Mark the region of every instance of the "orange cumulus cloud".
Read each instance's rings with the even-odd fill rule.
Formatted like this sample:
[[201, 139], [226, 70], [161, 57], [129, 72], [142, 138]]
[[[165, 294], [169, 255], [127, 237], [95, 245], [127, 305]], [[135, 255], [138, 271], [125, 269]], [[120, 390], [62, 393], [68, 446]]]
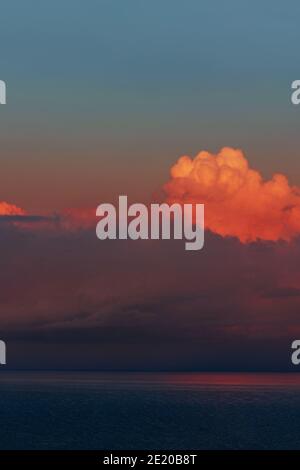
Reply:
[[6, 215], [4, 216], [11, 215], [25, 215], [25, 211], [15, 205], [8, 203], [4, 201], [0, 201], [0, 216]]
[[188, 156], [181, 156], [171, 170], [171, 180], [163, 186], [169, 204], [178, 203], [205, 203], [205, 228], [222, 236], [234, 236], [244, 243], [259, 240], [275, 241], [280, 240], [290, 240], [300, 234], [300, 188], [290, 186], [286, 176], [278, 173], [273, 175], [272, 179], [265, 181], [259, 172], [250, 168], [247, 160], [241, 150], [228, 147], [223, 147], [217, 155], [203, 150], [193, 159]]

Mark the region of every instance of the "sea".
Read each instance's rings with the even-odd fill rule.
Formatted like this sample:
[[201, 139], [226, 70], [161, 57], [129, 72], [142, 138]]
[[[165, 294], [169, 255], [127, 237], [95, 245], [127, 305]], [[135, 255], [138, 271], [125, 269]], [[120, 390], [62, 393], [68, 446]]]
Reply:
[[61, 449], [134, 450], [157, 450], [270, 449], [300, 449], [300, 374], [247, 373], [186, 373], [52, 372], [6, 372], [0, 371], [0, 449], [57, 450]]

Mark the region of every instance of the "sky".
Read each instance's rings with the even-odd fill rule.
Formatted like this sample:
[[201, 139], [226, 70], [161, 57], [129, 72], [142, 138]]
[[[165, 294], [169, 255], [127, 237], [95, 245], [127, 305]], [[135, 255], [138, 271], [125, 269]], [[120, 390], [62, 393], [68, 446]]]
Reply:
[[[0, 219], [0, 251], [2, 268], [0, 274], [0, 318], [2, 334], [10, 345], [11, 368], [62, 368], [222, 370], [285, 370], [290, 368], [290, 342], [297, 337], [299, 326], [300, 273], [297, 265], [299, 242], [298, 188], [300, 184], [299, 143], [299, 108], [291, 104], [291, 82], [298, 79], [299, 5], [297, 1], [257, 1], [167, 0], [161, 1], [57, 0], [51, 2], [3, 0], [0, 9], [0, 78], [7, 83], [7, 105], [0, 106], [1, 174], [0, 199], [15, 208], [9, 220]], [[119, 194], [127, 194], [132, 202], [150, 202], [154, 200], [180, 200], [182, 183], [188, 198], [207, 204], [209, 212], [205, 248], [199, 253], [186, 253], [179, 242], [98, 242], [93, 224], [82, 222], [101, 202], [115, 201]], [[237, 196], [228, 204], [231, 186], [208, 185], [203, 166], [197, 166], [193, 178], [183, 181], [174, 176], [174, 166], [184, 154], [192, 160], [202, 151], [210, 152], [210, 164], [218, 171], [215, 158], [223, 148], [241, 149], [243, 172], [239, 174]], [[71, 220], [57, 229], [57, 217], [64, 218], [72, 210]], [[253, 170], [262, 178], [253, 190]], [[241, 228], [239, 208], [242, 200], [244, 224]], [[16, 214], [26, 217], [26, 223], [16, 223]], [[227, 180], [231, 183], [237, 174], [231, 172]], [[271, 178], [280, 172], [286, 179]]]

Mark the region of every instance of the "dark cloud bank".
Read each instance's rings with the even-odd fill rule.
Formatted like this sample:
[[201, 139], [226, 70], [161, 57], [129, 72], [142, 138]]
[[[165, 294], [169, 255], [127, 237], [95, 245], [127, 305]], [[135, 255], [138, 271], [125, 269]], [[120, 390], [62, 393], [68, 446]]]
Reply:
[[292, 340], [300, 337], [300, 293], [299, 240], [289, 243], [254, 243], [242, 246], [236, 239], [224, 239], [207, 232], [204, 249], [198, 252], [186, 252], [182, 241], [99, 241], [93, 231], [81, 230], [71, 232], [65, 231], [30, 230], [11, 224], [0, 225], [0, 304], [1, 338], [7, 342], [8, 356], [8, 368], [34, 369], [39, 368], [127, 370], [288, 370], [295, 367], [290, 364], [290, 345]]

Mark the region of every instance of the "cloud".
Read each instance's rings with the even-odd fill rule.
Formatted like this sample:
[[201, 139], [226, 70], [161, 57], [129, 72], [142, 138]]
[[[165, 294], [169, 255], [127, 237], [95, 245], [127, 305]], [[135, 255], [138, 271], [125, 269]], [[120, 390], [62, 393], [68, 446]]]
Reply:
[[44, 233], [65, 235], [69, 232], [77, 232], [83, 230], [88, 230], [95, 229], [96, 225], [96, 219], [95, 208], [69, 208], [56, 213], [44, 214], [33, 214], [15, 205], [5, 202], [0, 202], [0, 225], [12, 225], [22, 230], [37, 232], [44, 232]]
[[202, 150], [194, 159], [183, 155], [171, 169], [171, 179], [164, 187], [168, 203], [205, 203], [205, 225], [207, 229], [222, 236], [234, 236], [244, 243], [259, 240], [275, 241], [280, 240], [290, 240], [300, 234], [300, 188], [290, 186], [286, 177], [282, 174], [275, 174], [269, 181], [264, 181], [262, 176], [258, 171], [251, 169], [246, 158], [241, 150], [228, 147], [223, 147], [217, 155]]
[[71, 208], [63, 210], [60, 214], [61, 227], [67, 230], [85, 230], [94, 229], [95, 231], [97, 221], [96, 216], [96, 207], [92, 208]]
[[267, 298], [274, 299], [286, 299], [292, 297], [300, 297], [300, 288], [292, 287], [277, 287], [265, 293], [265, 297]]
[[49, 217], [40, 215], [25, 215], [27, 214], [21, 215], [17, 215], [13, 214], [11, 215], [0, 215], [0, 222], [7, 223], [14, 223], [25, 224], [45, 222], [54, 220], [53, 217]]
[[[157, 368], [161, 367], [204, 368], [226, 365], [234, 367], [260, 367], [261, 357], [256, 358], [258, 342], [265, 348], [273, 344], [272, 351], [276, 356], [270, 358], [269, 364], [278, 366], [277, 359], [289, 354], [289, 340], [300, 332], [299, 321], [300, 295], [272, 299], [268, 294], [288, 289], [289, 294], [300, 287], [299, 257], [300, 253], [300, 239], [290, 243], [263, 243], [241, 244], [237, 239], [221, 237], [208, 232], [206, 249], [189, 256], [182, 248], [182, 241], [143, 241], [119, 240], [100, 243], [92, 232], [86, 230], [61, 232], [57, 237], [43, 230], [23, 231], [13, 224], [3, 224], [0, 233], [0, 254], [1, 262], [0, 283], [0, 315], [2, 338], [8, 341], [11, 356], [10, 367], [72, 367], [123, 367]], [[284, 341], [284, 347], [279, 354], [277, 349], [278, 341]], [[54, 359], [58, 347], [60, 354]]]
[[25, 211], [15, 205], [8, 203], [4, 201], [0, 201], [0, 216], [22, 215], [26, 214], [25, 213]]

